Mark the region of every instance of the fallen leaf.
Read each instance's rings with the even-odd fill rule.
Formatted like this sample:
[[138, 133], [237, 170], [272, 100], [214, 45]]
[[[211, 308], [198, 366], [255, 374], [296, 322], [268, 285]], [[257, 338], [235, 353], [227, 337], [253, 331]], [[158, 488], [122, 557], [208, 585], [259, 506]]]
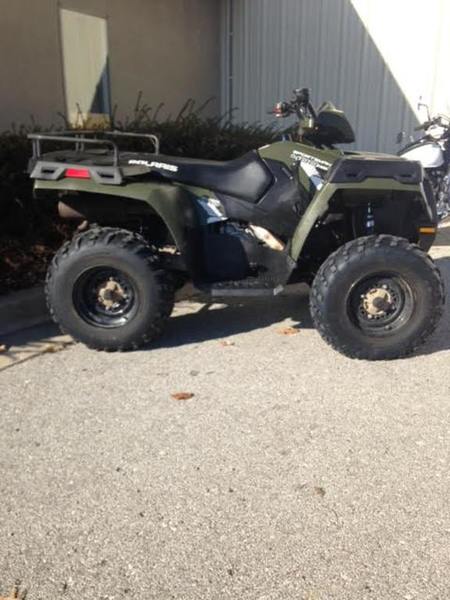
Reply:
[[324, 497], [326, 492], [324, 488], [319, 486], [313, 487], [316, 494], [322, 497]]
[[21, 591], [19, 586], [17, 583], [12, 590], [9, 596], [5, 597], [0, 597], [0, 600], [25, 600], [25, 599], [27, 595], [27, 591], [26, 589], [22, 591]]
[[315, 592], [311, 591], [309, 591], [307, 595], [306, 597], [305, 595], [305, 600], [317, 600], [318, 598]]
[[302, 491], [305, 487], [306, 489], [307, 484], [308, 483], [299, 483], [294, 486], [294, 489], [297, 491]]
[[64, 342], [51, 343], [47, 344], [43, 347], [42, 352], [47, 353], [55, 353], [64, 350], [67, 346], [71, 345], [72, 342], [68, 342], [64, 341]]
[[32, 248], [33, 253], [34, 253], [39, 256], [44, 254], [47, 252], [47, 248], [44, 245], [40, 244], [35, 244]]
[[42, 351], [46, 353], [55, 353], [62, 349], [61, 347], [55, 344], [49, 344], [45, 345]]
[[222, 340], [224, 341], [220, 341], [220, 344], [225, 347], [232, 346], [236, 345], [235, 344], [234, 342], [226, 340]]
[[300, 330], [297, 328], [290, 326], [289, 326], [277, 330], [278, 333], [282, 335], [286, 335], [286, 336], [298, 334]]
[[176, 400], [187, 400], [192, 398], [193, 396], [194, 398], [194, 394], [190, 392], [176, 392], [171, 394], [171, 397]]

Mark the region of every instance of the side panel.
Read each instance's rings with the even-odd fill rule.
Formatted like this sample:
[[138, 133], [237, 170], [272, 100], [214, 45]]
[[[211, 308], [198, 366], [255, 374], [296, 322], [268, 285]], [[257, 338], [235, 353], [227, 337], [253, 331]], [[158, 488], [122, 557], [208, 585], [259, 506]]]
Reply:
[[297, 142], [282, 141], [260, 148], [258, 151], [263, 160], [270, 160], [282, 162], [293, 174], [295, 174], [301, 189], [312, 199], [325, 174], [336, 160], [344, 156], [343, 151], [336, 149], [323, 149], [317, 148], [311, 145]]

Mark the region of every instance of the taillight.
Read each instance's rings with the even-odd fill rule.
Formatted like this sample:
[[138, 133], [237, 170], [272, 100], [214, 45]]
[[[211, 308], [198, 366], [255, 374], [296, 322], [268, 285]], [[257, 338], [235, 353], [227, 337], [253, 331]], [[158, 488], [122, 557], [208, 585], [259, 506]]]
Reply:
[[74, 168], [69, 168], [65, 170], [65, 177], [69, 178], [90, 179], [90, 174], [89, 170], [84, 168], [80, 169]]

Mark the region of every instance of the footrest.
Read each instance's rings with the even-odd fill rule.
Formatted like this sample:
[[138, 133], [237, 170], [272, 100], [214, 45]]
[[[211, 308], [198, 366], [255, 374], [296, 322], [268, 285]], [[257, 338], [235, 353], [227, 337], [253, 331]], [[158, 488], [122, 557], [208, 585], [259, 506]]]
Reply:
[[274, 285], [273, 282], [264, 282], [256, 279], [254, 280], [247, 279], [245, 280], [229, 281], [212, 284], [207, 290], [212, 297], [221, 297], [264, 296], [274, 296], [280, 293], [285, 287], [281, 285]]

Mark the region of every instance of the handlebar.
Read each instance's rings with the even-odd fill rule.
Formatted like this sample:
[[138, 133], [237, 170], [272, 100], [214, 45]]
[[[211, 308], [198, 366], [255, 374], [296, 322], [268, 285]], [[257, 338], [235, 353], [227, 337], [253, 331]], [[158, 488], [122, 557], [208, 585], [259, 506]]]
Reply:
[[285, 118], [293, 114], [297, 115], [300, 120], [309, 112], [314, 118], [316, 115], [314, 109], [310, 102], [310, 93], [308, 88], [303, 88], [293, 90], [293, 98], [289, 101], [278, 102], [272, 110], [267, 114], [273, 114], [278, 118]]
[[415, 131], [426, 130], [435, 125], [446, 127], [450, 129], [450, 118], [445, 115], [440, 114], [435, 117], [426, 121], [419, 125], [414, 128]]

